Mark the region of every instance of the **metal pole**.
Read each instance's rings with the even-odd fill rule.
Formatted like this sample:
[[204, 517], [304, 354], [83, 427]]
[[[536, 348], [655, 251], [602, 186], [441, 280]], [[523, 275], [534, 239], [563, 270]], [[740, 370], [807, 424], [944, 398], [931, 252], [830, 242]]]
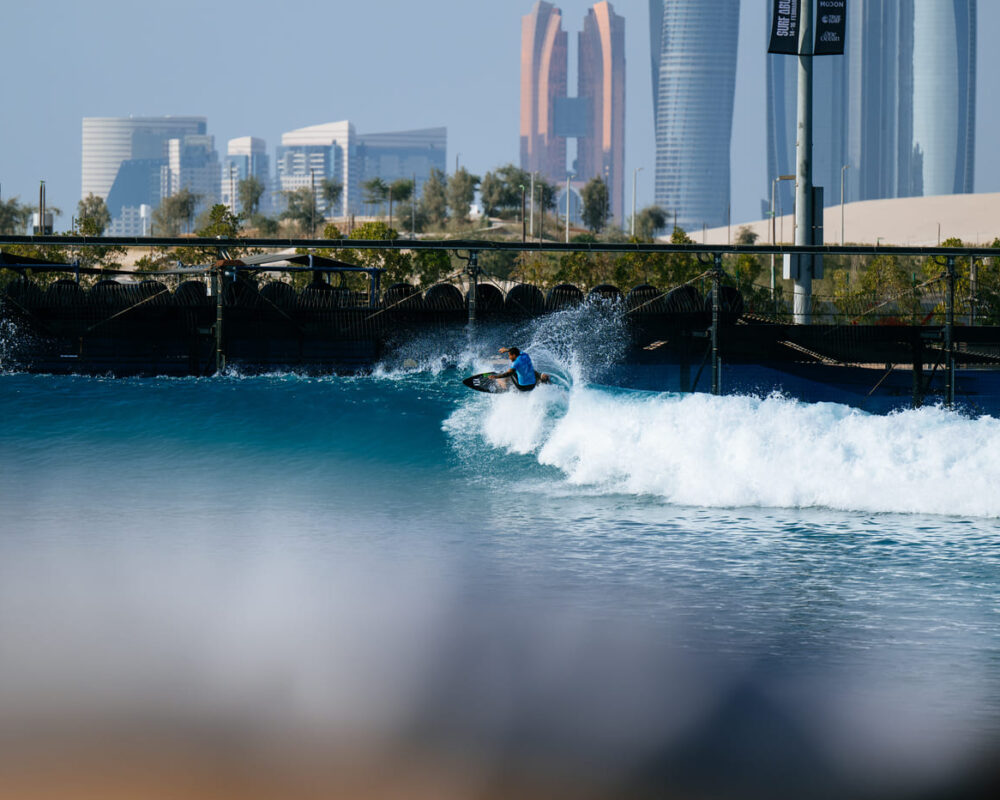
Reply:
[[717, 396], [720, 392], [720, 375], [718, 345], [719, 321], [719, 307], [722, 267], [722, 253], [715, 253], [714, 258], [711, 338], [712, 355], [712, 394]]
[[534, 220], [535, 198], [534, 184], [535, 180], [535, 173], [531, 172], [530, 193], [530, 217], [529, 232], [531, 237], [534, 238]]
[[[772, 247], [776, 244], [775, 237], [776, 230], [775, 209], [775, 193], [776, 179], [773, 178], [771, 188], [770, 206], [771, 226], [771, 241]], [[772, 302], [774, 302], [776, 295], [775, 254], [772, 252], [770, 256], [770, 289]]]
[[311, 228], [310, 233], [311, 237], [315, 237], [315, 213], [316, 201], [315, 192], [314, 169], [310, 169], [311, 206], [310, 211]]
[[417, 189], [415, 172], [412, 176], [411, 210], [411, 237], [415, 239], [415, 210], [417, 199]]
[[848, 163], [842, 166], [841, 175], [841, 198], [840, 202], [841, 208], [841, 246], [844, 246], [845, 242], [844, 208], [845, 196], [845, 170], [851, 167]]
[[216, 296], [216, 321], [215, 328], [216, 350], [216, 374], [221, 373], [225, 367], [225, 359], [223, 351], [223, 288], [224, 284], [223, 267], [219, 266], [212, 273], [213, 290]]
[[[800, 27], [798, 84], [797, 147], [795, 245], [813, 245], [812, 136], [813, 117], [812, 98], [812, 27], [813, 5], [812, 0], [808, 0], [800, 5]], [[799, 254], [794, 284], [793, 319], [796, 324], [808, 324], [810, 320], [813, 260], [811, 255]]]
[[946, 385], [945, 403], [948, 408], [953, 407], [955, 400], [955, 364], [954, 341], [954, 309], [956, 276], [955, 269], [955, 260], [954, 256], [947, 256], [947, 282], [946, 309], [945, 342], [947, 362]]
[[470, 326], [476, 324], [477, 312], [477, 281], [479, 272], [478, 261], [478, 251], [470, 251], [468, 262], [467, 271], [470, 281], [470, 286], [468, 296], [468, 322]]
[[525, 243], [526, 239], [526, 228], [527, 222], [525, 218], [526, 201], [525, 200], [525, 186], [520, 184], [521, 194], [521, 212], [522, 234], [522, 243]]
[[570, 236], [570, 181], [571, 175], [567, 175], [566, 182], [566, 210], [565, 233], [565, 243], [569, 244]]
[[631, 230], [631, 236], [634, 237], [635, 235], [636, 201], [636, 195], [637, 175], [639, 171], [642, 171], [642, 167], [634, 168], [633, 175], [632, 209]]

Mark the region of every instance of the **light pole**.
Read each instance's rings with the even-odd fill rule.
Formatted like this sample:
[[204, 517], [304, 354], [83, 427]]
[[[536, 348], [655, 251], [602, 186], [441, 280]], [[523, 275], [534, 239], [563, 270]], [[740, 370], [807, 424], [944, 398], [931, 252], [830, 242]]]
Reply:
[[456, 175], [459, 169], [459, 158], [461, 154], [459, 151], [457, 154], [456, 152], [455, 169], [455, 170]]
[[570, 180], [573, 174], [567, 174], [566, 183], [566, 212], [565, 235], [565, 242], [569, 244], [570, 218]]
[[534, 219], [535, 197], [534, 183], [535, 181], [535, 173], [533, 171], [530, 177], [530, 215], [529, 232], [531, 237], [534, 238]]
[[[772, 234], [771, 241], [773, 247], [776, 243], [776, 227], [775, 204], [776, 185], [781, 181], [790, 180], [795, 180], [795, 175], [781, 175], [772, 179], [771, 196], [771, 215], [772, 223], [771, 230]], [[773, 301], [776, 296], [775, 256], [773, 252], [770, 257], [770, 284], [772, 299]], [[778, 201], [780, 209], [780, 194], [778, 194]], [[782, 218], [782, 238], [783, 236], [783, 216]]]
[[525, 186], [520, 184], [521, 196], [521, 212], [522, 234], [522, 243], [526, 242], [526, 227], [525, 210], [526, 206], [525, 201]]
[[841, 197], [840, 201], [841, 209], [841, 246], [844, 246], [845, 242], [844, 210], [845, 194], [845, 172], [851, 166], [848, 164], [843, 164], [841, 171]]
[[631, 235], [634, 239], [635, 233], [636, 202], [636, 194], [637, 176], [638, 172], [642, 171], [642, 167], [634, 168], [633, 175], [632, 209], [631, 230]]

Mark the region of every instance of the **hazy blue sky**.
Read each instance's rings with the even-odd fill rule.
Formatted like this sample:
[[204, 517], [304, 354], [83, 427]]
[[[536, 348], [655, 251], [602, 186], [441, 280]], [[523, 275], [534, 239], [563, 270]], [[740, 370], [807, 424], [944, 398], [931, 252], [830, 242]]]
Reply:
[[[81, 121], [83, 116], [204, 115], [221, 154], [229, 138], [248, 135], [264, 137], [272, 154], [283, 130], [349, 118], [361, 132], [447, 125], [450, 171], [458, 154], [461, 164], [478, 173], [518, 159], [520, 19], [533, 5], [527, 0], [474, 3], [438, 0], [320, 4], [303, 0], [222, 2], [175, 0], [168, 4], [138, 4], [121, 0], [97, 0], [88, 4], [55, 0], [47, 4], [7, 3], [4, 10], [4, 59], [9, 77], [2, 90], [3, 121], [0, 125], [0, 181], [3, 197], [37, 198], [38, 179], [46, 179], [49, 201], [65, 211], [57, 226], [67, 227], [80, 195]], [[756, 219], [767, 188], [764, 118], [764, 24], [766, 0], [743, 0], [733, 146], [733, 222]], [[649, 62], [648, 0], [616, 0], [613, 7], [626, 18], [627, 64], [627, 201], [634, 167], [639, 167], [638, 203], [651, 203], [655, 160]], [[998, 91], [987, 46], [979, 46], [976, 191], [1000, 191], [1000, 162], [992, 133], [1000, 120]], [[571, 86], [575, 85], [575, 35], [590, 4], [584, 0], [558, 1], [570, 39]], [[1000, 28], [1000, 2], [979, 2], [979, 42], [989, 41]]]

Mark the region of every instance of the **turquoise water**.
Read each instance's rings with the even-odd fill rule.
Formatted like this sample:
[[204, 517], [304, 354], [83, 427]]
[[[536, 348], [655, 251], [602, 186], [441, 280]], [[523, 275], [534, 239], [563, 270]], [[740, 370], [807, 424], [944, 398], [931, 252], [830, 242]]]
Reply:
[[423, 362], [401, 353], [370, 377], [309, 379], [292, 375], [138, 380], [0, 374], [0, 630], [1, 718], [72, 708], [74, 715], [175, 715], [246, 720], [259, 727], [318, 724], [389, 741], [416, 736], [511, 754], [523, 750], [602, 766], [616, 775], [680, 774], [722, 764], [747, 780], [780, 774], [795, 787], [793, 763], [832, 776], [829, 785], [906, 791], [951, 779], [994, 746], [1000, 733], [1000, 421], [929, 409], [875, 417], [837, 405], [806, 405], [780, 398], [681, 396], [619, 390], [588, 382], [587, 368], [540, 342], [534, 353], [541, 369], [559, 369], [573, 384], [500, 397], [469, 392], [459, 378], [490, 367], [485, 344], [466, 353], [460, 341], [450, 357]]

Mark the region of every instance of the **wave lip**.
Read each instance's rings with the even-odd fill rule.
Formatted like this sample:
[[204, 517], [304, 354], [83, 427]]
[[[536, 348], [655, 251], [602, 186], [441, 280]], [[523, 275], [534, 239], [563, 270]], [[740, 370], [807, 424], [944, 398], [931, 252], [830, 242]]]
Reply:
[[547, 403], [494, 402], [479, 422], [479, 433], [487, 444], [517, 453], [534, 453], [539, 464], [560, 469], [569, 484], [605, 492], [657, 496], [673, 504], [708, 507], [827, 507], [835, 510], [993, 517], [1000, 516], [1000, 496], [994, 490], [1000, 471], [1000, 421], [990, 417], [971, 419], [940, 408], [926, 408], [877, 417], [836, 403], [807, 404], [774, 395], [767, 397], [651, 394], [580, 387], [572, 391], [564, 414], [556, 417]]

